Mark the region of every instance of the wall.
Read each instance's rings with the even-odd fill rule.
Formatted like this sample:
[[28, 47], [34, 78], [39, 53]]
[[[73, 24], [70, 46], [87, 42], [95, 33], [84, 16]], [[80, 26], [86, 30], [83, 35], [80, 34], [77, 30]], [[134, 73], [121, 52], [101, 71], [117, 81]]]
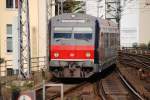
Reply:
[[140, 32], [139, 39], [139, 43], [148, 43], [150, 40], [150, 26], [149, 28], [150, 24], [150, 5], [144, 5], [147, 3], [149, 3], [150, 4], [150, 1], [148, 0], [146, 1], [148, 2], [140, 1], [140, 10], [139, 14], [140, 12], [139, 21], [140, 19], [139, 28], [139, 34]]
[[[0, 0], [0, 57], [4, 58], [6, 60], [13, 60], [13, 66], [10, 66], [16, 69], [17, 67], [18, 69], [18, 53], [18, 42], [17, 44], [18, 36], [18, 32], [17, 28], [18, 22], [17, 23], [18, 17], [18, 9], [8, 9], [4, 6], [6, 6], [6, 0]], [[47, 37], [47, 17], [46, 4], [47, 4], [46, 0], [29, 0], [30, 25], [31, 45], [31, 56], [34, 57], [42, 57], [47, 55], [47, 43], [46, 45]], [[13, 24], [13, 46], [14, 52], [10, 53], [7, 53], [6, 50], [6, 24]], [[55, 10], [54, 4], [52, 8], [52, 16], [54, 16], [55, 12], [54, 8]], [[54, 1], [54, 0], [53, 0], [53, 4], [56, 3]]]
[[12, 59], [12, 53], [8, 53], [6, 50], [6, 35], [7, 37], [6, 30], [6, 24], [13, 24], [14, 20], [14, 19], [17, 15], [17, 9], [13, 8], [15, 9], [10, 9], [6, 8], [6, 5], [5, 0], [0, 0], [0, 45], [1, 43], [0, 48], [1, 52], [0, 53], [1, 57], [7, 59]]
[[131, 0], [133, 1], [127, 0], [127, 2], [122, 4], [123, 8], [121, 15], [121, 19], [120, 24], [121, 24], [120, 31], [120, 35], [121, 47], [131, 47], [133, 43], [138, 42], [139, 32], [139, 10], [135, 8], [138, 8], [139, 4], [138, 6], [138, 1], [136, 0]]

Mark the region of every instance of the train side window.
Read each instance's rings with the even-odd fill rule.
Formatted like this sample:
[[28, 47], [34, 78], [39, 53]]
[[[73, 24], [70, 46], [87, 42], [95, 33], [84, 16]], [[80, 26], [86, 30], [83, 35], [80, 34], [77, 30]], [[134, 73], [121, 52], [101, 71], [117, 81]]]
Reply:
[[107, 48], [109, 47], [109, 33], [105, 33], [104, 37], [105, 39], [105, 44], [104, 42], [105, 48]]

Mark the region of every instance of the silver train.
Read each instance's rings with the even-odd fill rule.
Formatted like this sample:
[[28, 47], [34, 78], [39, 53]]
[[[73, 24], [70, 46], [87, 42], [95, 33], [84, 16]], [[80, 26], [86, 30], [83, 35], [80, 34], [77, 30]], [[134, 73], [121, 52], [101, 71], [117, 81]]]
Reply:
[[49, 66], [50, 64], [49, 69], [53, 74], [55, 77], [60, 78], [87, 78], [94, 74], [95, 73], [100, 72], [107, 68], [116, 63], [116, 60], [117, 50], [119, 46], [119, 32], [118, 28], [116, 24], [110, 21], [94, 17], [89, 15], [84, 14], [80, 14], [68, 13], [66, 14], [65, 14], [53, 17], [49, 22], [49, 57], [50, 61]]

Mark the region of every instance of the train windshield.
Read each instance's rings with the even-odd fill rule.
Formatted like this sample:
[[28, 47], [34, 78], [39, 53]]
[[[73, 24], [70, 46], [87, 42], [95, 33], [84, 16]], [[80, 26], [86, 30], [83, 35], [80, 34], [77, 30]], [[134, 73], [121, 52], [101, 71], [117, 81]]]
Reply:
[[61, 38], [67, 39], [71, 38], [72, 34], [70, 33], [54, 33], [54, 39]]
[[75, 39], [83, 40], [87, 40], [87, 41], [92, 39], [92, 33], [75, 33], [74, 36]]

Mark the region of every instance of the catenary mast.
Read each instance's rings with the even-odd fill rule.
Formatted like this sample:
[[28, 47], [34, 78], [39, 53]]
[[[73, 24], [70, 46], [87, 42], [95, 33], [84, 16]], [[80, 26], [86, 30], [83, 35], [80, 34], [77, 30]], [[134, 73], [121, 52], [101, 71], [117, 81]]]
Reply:
[[31, 68], [31, 59], [30, 44], [30, 28], [29, 13], [29, 1], [27, 0], [18, 0], [18, 32], [19, 36], [17, 37], [19, 37], [18, 41], [19, 45], [19, 61], [18, 59], [19, 67], [19, 77], [22, 78], [27, 79], [25, 78], [30, 78]]

